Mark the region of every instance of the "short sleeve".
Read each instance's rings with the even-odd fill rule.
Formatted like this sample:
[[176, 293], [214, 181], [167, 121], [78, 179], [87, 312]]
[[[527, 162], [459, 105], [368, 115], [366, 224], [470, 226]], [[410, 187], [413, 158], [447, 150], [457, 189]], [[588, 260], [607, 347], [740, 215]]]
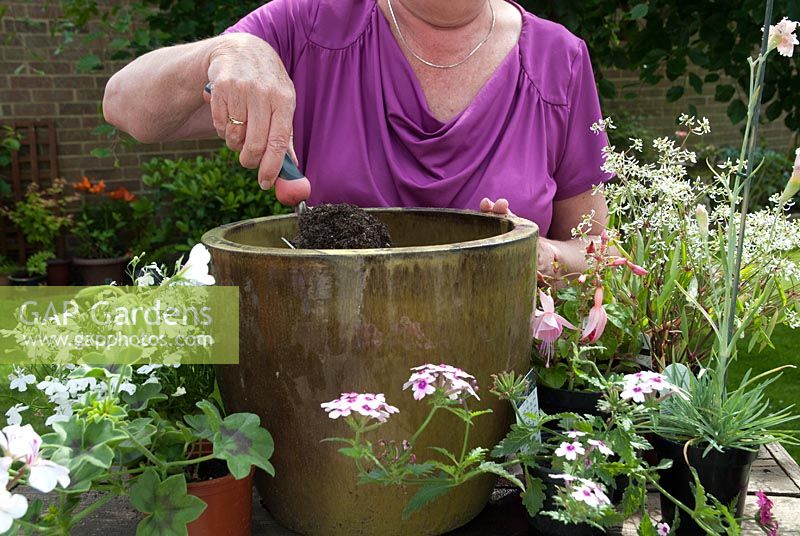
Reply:
[[572, 63], [570, 81], [567, 98], [568, 115], [559, 164], [554, 174], [557, 188], [554, 200], [566, 199], [588, 191], [594, 186], [607, 181], [613, 176], [601, 170], [604, 161], [602, 150], [609, 143], [604, 131], [596, 134], [591, 131], [591, 126], [602, 118], [602, 114], [588, 51], [584, 42], [580, 41], [579, 49]]
[[316, 0], [273, 0], [256, 9], [223, 32], [226, 33], [248, 33], [261, 38], [271, 45], [280, 57], [288, 73], [292, 76], [293, 71], [309, 39], [309, 34], [313, 25], [317, 4]]

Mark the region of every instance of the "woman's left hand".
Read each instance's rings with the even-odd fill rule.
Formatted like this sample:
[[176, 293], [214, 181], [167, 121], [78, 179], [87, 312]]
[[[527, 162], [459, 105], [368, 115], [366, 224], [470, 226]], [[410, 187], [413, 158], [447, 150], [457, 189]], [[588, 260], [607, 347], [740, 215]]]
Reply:
[[[538, 241], [538, 250], [537, 269], [539, 277], [551, 281], [559, 277], [558, 270], [559, 255], [557, 243], [545, 238], [540, 237]], [[509, 209], [509, 203], [505, 198], [500, 198], [496, 201], [492, 201], [488, 198], [483, 198], [480, 203], [480, 208], [481, 212], [501, 215], [514, 215]]]

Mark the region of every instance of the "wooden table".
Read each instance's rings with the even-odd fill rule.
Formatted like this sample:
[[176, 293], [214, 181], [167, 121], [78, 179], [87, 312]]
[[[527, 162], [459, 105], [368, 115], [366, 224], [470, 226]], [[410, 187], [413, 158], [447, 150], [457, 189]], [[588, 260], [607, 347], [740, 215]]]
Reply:
[[[756, 510], [755, 492], [760, 489], [766, 492], [775, 503], [774, 512], [781, 525], [781, 536], [800, 536], [800, 467], [779, 444], [762, 448], [752, 470], [745, 514], [751, 518]], [[523, 536], [529, 534], [526, 515], [516, 490], [500, 486], [494, 492], [491, 501], [480, 515], [466, 526], [451, 533], [451, 536]], [[140, 516], [124, 498], [113, 502], [89, 516], [75, 533], [81, 536], [106, 536], [111, 533], [117, 536], [133, 535]], [[257, 536], [296, 536], [296, 534], [277, 525], [260, 503], [257, 492], [253, 496], [253, 534]], [[636, 535], [636, 520], [631, 520], [622, 527], [609, 533], [624, 536]], [[743, 528], [743, 536], [754, 536], [763, 534], [753, 521], [746, 521]], [[651, 514], [658, 520], [658, 495], [650, 493]]]

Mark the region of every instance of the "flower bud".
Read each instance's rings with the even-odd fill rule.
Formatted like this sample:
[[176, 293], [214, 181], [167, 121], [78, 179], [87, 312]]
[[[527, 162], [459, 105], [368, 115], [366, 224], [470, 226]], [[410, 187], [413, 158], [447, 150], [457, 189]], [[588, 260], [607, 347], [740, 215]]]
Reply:
[[792, 174], [779, 200], [779, 204], [783, 205], [793, 198], [800, 190], [800, 148], [798, 148], [796, 152], [796, 158]]
[[625, 265], [628, 263], [627, 259], [620, 257], [612, 259], [609, 266], [614, 267], [620, 267]]
[[628, 261], [627, 264], [628, 267], [634, 275], [640, 276], [644, 276], [648, 274], [648, 271], [644, 268], [643, 267]]
[[706, 208], [703, 204], [698, 204], [695, 211], [696, 220], [697, 220], [698, 229], [702, 238], [704, 239], [708, 236], [709, 230], [709, 215]]

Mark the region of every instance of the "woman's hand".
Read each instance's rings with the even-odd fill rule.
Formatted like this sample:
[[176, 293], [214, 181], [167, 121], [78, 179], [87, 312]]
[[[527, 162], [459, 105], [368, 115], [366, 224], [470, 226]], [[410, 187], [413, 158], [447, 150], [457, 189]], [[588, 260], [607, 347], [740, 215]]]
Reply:
[[[559, 259], [558, 250], [558, 243], [540, 237], [538, 243], [538, 250], [537, 269], [539, 277], [549, 280], [558, 278]], [[496, 201], [492, 201], [488, 198], [483, 198], [480, 203], [481, 212], [502, 215], [514, 215], [509, 209], [509, 203], [505, 198], [500, 198]]]
[[[248, 34], [231, 34], [223, 41], [209, 55], [208, 79], [213, 91], [205, 97], [210, 101], [213, 124], [219, 136], [224, 139], [229, 149], [240, 152], [240, 162], [245, 168], [258, 169], [258, 181], [263, 189], [270, 188], [275, 182], [287, 151], [294, 154], [291, 145], [293, 116], [295, 108], [295, 94], [293, 84], [276, 52], [263, 40]], [[279, 188], [280, 200], [289, 204], [294, 204], [307, 198], [310, 190], [307, 180], [301, 179]], [[287, 195], [298, 199], [286, 199]]]

